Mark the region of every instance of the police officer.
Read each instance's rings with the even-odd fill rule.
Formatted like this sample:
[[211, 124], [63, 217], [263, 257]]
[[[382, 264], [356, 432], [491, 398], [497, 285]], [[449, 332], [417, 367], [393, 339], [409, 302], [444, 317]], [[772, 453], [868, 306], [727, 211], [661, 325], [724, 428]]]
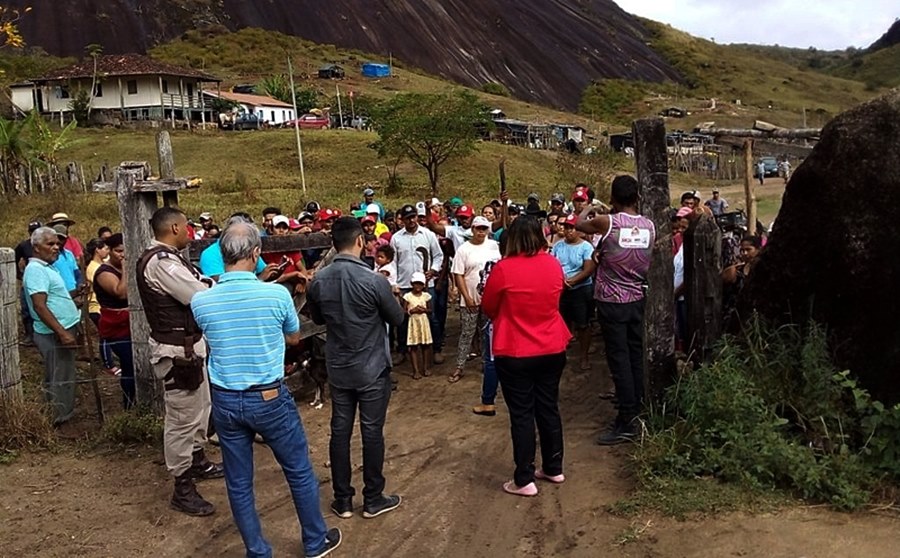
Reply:
[[149, 340], [152, 363], [156, 376], [164, 381], [165, 395], [164, 451], [167, 468], [176, 479], [171, 504], [174, 509], [193, 516], [208, 516], [216, 509], [197, 492], [194, 480], [224, 477], [222, 466], [211, 462], [205, 456], [203, 446], [207, 439], [207, 427], [211, 408], [209, 387], [205, 368], [206, 346], [191, 313], [190, 302], [194, 294], [212, 287], [212, 280], [202, 276], [180, 253], [190, 242], [186, 215], [178, 209], [163, 206], [154, 213], [150, 222], [155, 238], [138, 260], [136, 278], [143, 306], [151, 331]]

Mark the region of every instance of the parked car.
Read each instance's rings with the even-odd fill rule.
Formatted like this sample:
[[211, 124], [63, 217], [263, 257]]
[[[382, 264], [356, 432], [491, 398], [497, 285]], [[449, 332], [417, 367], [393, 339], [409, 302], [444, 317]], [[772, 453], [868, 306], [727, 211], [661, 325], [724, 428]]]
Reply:
[[[761, 157], [759, 161], [761, 161], [764, 165], [764, 177], [769, 177], [778, 176], [778, 160], [774, 157]], [[757, 165], [754, 165], [754, 177], [758, 178], [758, 169]]]
[[330, 121], [327, 116], [308, 113], [295, 120], [290, 120], [283, 123], [281, 127], [291, 128], [295, 127], [295, 123], [297, 123], [301, 129], [328, 129], [330, 126]]
[[265, 123], [263, 119], [258, 114], [245, 112], [237, 115], [232, 118], [227, 118], [221, 119], [221, 127], [224, 129], [236, 130], [255, 129], [261, 129]]

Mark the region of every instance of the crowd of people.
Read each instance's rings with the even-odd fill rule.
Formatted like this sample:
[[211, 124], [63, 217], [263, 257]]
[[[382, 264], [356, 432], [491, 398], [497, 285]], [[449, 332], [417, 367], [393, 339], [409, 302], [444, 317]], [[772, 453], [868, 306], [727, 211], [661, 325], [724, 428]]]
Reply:
[[[579, 371], [591, 369], [593, 327], [600, 328], [618, 411], [614, 422], [596, 441], [603, 446], [634, 440], [643, 403], [643, 327], [647, 277], [657, 232], [653, 222], [639, 213], [638, 183], [624, 174], [612, 180], [610, 204], [601, 203], [588, 185], [578, 184], [570, 195], [552, 194], [545, 207], [537, 194], [529, 194], [524, 205], [512, 203], [506, 190], [479, 209], [459, 198], [427, 200], [387, 210], [370, 187], [346, 212], [310, 201], [296, 219], [275, 206], [263, 209], [260, 227], [247, 212], [235, 212], [221, 225], [206, 211], [194, 222], [178, 209], [160, 208], [150, 220], [155, 239], [142, 254], [126, 255], [122, 235], [104, 226], [85, 246], [71, 233], [75, 222], [62, 212], [28, 226], [30, 237], [17, 247], [26, 341], [35, 343], [45, 362], [44, 386], [55, 424], [74, 416], [75, 352], [83, 313], [99, 332], [99, 354], [104, 370], [120, 378], [124, 409], [135, 404], [134, 367], [128, 309], [128, 279], [133, 273], [150, 330], [149, 346], [154, 373], [165, 384], [165, 459], [175, 483], [171, 506], [190, 515], [205, 516], [216, 509], [200, 495], [194, 481], [224, 477], [233, 515], [250, 556], [271, 556], [253, 502], [253, 441], [259, 437], [272, 449], [290, 484], [307, 556], [323, 556], [341, 544], [341, 531], [327, 528], [318, 504], [318, 488], [299, 414], [284, 381], [287, 347], [301, 342], [299, 313], [327, 328], [326, 362], [332, 407], [330, 458], [334, 499], [330, 508], [339, 519], [353, 516], [355, 491], [351, 482], [350, 435], [358, 411], [363, 444], [363, 517], [373, 518], [399, 507], [401, 497], [385, 493], [383, 429], [393, 386], [392, 371], [409, 358], [414, 380], [432, 376], [433, 366], [445, 362], [447, 308], [458, 303], [460, 330], [449, 383], [459, 382], [471, 362], [481, 356], [482, 390], [474, 414], [495, 417], [497, 392], [501, 389], [510, 417], [515, 471], [503, 491], [524, 497], [538, 494], [536, 480], [563, 483], [563, 427], [559, 412], [559, 384], [572, 343]], [[723, 216], [729, 206], [716, 189], [703, 205], [698, 192], [686, 192], [672, 214], [675, 298], [683, 291], [683, 232], [700, 215]], [[761, 238], [749, 235], [723, 273], [728, 312], [762, 247]], [[263, 237], [325, 233], [332, 246], [262, 253]], [[223, 464], [211, 463], [203, 450], [213, 426], [222, 450]], [[197, 239], [213, 239], [195, 265], [182, 254]], [[677, 309], [679, 335], [683, 338], [683, 313]], [[535, 462], [538, 437], [541, 451], [540, 467]]]

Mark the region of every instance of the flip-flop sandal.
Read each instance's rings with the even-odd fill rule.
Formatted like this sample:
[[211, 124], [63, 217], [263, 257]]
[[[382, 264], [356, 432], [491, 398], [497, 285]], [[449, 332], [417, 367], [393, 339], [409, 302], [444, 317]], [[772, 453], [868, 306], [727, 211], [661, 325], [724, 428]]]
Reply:
[[448, 378], [448, 382], [451, 383], [457, 383], [462, 378], [462, 374], [460, 374], [456, 372], [455, 372], [450, 376]]
[[606, 392], [601, 392], [599, 395], [600, 399], [605, 400], [610, 400], [615, 399], [616, 395], [617, 394], [613, 391], [610, 391]]

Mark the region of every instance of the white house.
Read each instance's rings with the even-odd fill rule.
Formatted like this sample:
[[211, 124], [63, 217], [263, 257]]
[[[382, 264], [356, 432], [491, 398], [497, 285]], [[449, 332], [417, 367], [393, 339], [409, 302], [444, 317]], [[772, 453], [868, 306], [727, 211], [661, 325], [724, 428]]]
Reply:
[[295, 118], [293, 106], [279, 100], [266, 96], [251, 94], [215, 91], [203, 91], [204, 96], [211, 98], [218, 98], [239, 104], [239, 111], [258, 115], [264, 121], [273, 126], [277, 126]]
[[[127, 54], [123, 55], [102, 55], [97, 58], [96, 72], [97, 78], [91, 110], [102, 112], [111, 112], [126, 120], [160, 120], [165, 119], [216, 120], [211, 107], [204, 103], [204, 84], [213, 84], [217, 88], [221, 80], [204, 72], [160, 62], [144, 55]], [[11, 94], [13, 105], [24, 113], [35, 109], [42, 113], [66, 113], [71, 111], [70, 104], [78, 89], [90, 91], [95, 69], [93, 59], [87, 59], [75, 65], [59, 69], [11, 86]]]

